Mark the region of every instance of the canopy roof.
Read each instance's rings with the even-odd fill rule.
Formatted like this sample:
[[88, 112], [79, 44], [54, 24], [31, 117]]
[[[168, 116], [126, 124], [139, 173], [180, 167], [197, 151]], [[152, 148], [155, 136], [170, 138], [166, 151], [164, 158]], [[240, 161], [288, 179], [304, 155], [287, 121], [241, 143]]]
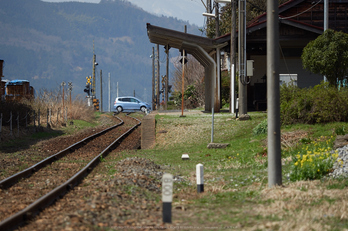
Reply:
[[[211, 60], [208, 60], [206, 55], [202, 53], [206, 52], [209, 54], [216, 51], [214, 49], [226, 46], [229, 43], [225, 42], [220, 43], [218, 39], [213, 39], [185, 33], [184, 32], [176, 31], [156, 26], [150, 25], [152, 24], [147, 23], [147, 31], [150, 42], [155, 44], [164, 45], [168, 45], [171, 47], [176, 48], [181, 50], [184, 49], [187, 53], [191, 54], [205, 67], [211, 64]], [[191, 45], [194, 44], [202, 48], [202, 50], [196, 47]]]

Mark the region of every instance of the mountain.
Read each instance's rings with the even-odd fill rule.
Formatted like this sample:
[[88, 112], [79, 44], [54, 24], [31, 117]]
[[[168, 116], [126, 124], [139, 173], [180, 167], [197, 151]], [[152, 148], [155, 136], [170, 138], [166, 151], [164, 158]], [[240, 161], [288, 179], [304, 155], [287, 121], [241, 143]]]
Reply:
[[[61, 82], [73, 82], [73, 95], [82, 94], [86, 83], [86, 76], [92, 76], [93, 43], [98, 65], [96, 71], [96, 96], [100, 98], [100, 83], [99, 74], [102, 69], [104, 109], [108, 109], [108, 86], [108, 72], [111, 76], [111, 99], [116, 98], [116, 83], [119, 83], [119, 95], [133, 95], [134, 90], [136, 96], [146, 101], [151, 101], [152, 75], [152, 60], [150, 56], [155, 45], [150, 43], [147, 36], [146, 23], [177, 30], [184, 30], [184, 24], [188, 25], [188, 33], [200, 34], [198, 27], [189, 25], [183, 21], [168, 17], [152, 15], [126, 1], [120, 0], [102, 0], [99, 4], [75, 2], [55, 3], [43, 2], [39, 0], [0, 0], [0, 59], [4, 60], [4, 79], [27, 79], [37, 92], [41, 89], [54, 90], [59, 89]], [[162, 47], [160, 56], [161, 64], [161, 75], [165, 75], [165, 56]], [[170, 50], [171, 56], [177, 56], [179, 51]]]

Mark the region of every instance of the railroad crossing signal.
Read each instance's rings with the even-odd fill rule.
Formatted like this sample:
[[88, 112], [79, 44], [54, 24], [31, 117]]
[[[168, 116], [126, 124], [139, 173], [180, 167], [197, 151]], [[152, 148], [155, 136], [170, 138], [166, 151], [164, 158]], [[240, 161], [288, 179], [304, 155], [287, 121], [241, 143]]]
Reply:
[[165, 89], [165, 87], [167, 79], [166, 75], [165, 75], [163, 76], [162, 77], [162, 82], [161, 80], [162, 84], [162, 88], [160, 92], [160, 93], [164, 93]]
[[68, 82], [68, 89], [71, 93], [73, 87], [72, 86], [72, 82]]
[[88, 77], [86, 77], [87, 83], [86, 81], [86, 85], [89, 84], [91, 85], [92, 83], [91, 82], [91, 78], [93, 77], [90, 76]]
[[92, 77], [91, 76], [87, 76], [86, 79], [87, 80], [85, 90], [84, 88], [84, 92], [86, 92], [89, 97], [91, 93], [91, 83], [92, 85], [91, 80]]
[[185, 51], [185, 55], [183, 51], [184, 50], [180, 50], [182, 58], [179, 60], [180, 64], [181, 62], [182, 64], [184, 59], [184, 63], [185, 65], [188, 61], [186, 52]]
[[84, 92], [86, 92], [89, 97], [90, 95], [90, 84], [87, 84], [84, 90]]
[[94, 109], [97, 111], [99, 111], [99, 99], [94, 98], [93, 101]]

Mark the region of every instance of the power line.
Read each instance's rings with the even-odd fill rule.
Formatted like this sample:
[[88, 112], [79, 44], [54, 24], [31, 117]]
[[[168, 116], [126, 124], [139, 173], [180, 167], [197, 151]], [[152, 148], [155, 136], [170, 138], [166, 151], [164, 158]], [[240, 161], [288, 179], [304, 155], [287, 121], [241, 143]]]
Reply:
[[304, 11], [292, 16], [282, 18], [281, 16], [280, 19], [288, 19], [296, 17], [310, 10], [320, 3], [322, 0], [319, 0], [316, 4], [309, 8], [305, 10]]

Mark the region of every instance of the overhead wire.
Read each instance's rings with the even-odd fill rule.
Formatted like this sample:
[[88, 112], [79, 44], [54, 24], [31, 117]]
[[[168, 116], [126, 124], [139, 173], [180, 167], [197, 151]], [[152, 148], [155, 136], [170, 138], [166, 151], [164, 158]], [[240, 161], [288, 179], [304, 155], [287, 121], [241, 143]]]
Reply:
[[285, 18], [280, 17], [280, 19], [284, 20], [285, 19], [290, 19], [298, 16], [310, 10], [320, 3], [321, 2], [323, 1], [321, 0], [318, 1], [318, 2], [309, 8], [299, 13], [292, 16], [284, 17]]

